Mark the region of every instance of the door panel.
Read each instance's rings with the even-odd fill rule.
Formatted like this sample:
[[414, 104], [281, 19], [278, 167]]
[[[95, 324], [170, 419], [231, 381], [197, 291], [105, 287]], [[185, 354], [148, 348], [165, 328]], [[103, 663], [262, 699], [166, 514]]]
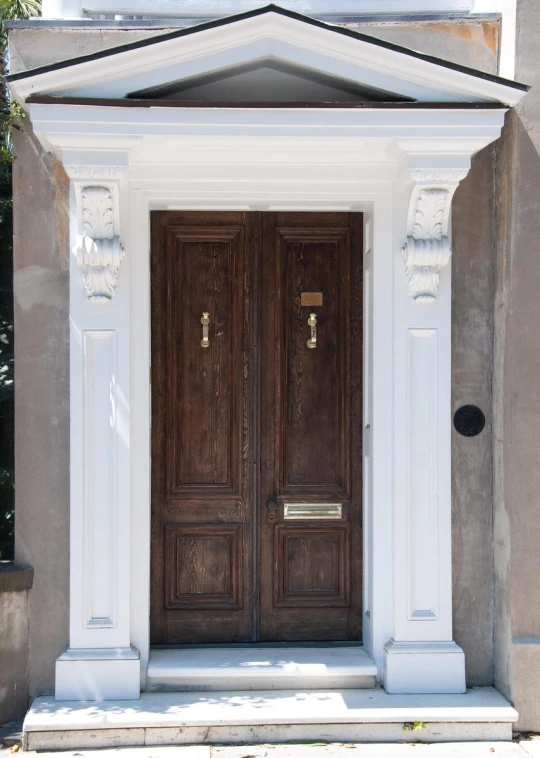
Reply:
[[[152, 587], [151, 638], [153, 643], [360, 639], [361, 579], [361, 380], [362, 350], [361, 215], [336, 213], [310, 214], [159, 212], [152, 214]], [[324, 513], [308, 520], [285, 512], [285, 503], [302, 505], [302, 515], [329, 502], [341, 511], [336, 519]], [[316, 317], [316, 348], [307, 347], [312, 331], [307, 322], [313, 312]], [[208, 346], [203, 348], [203, 313], [208, 313]]]
[[[286, 228], [277, 229], [277, 277], [283, 276], [283, 282], [277, 282], [278, 292], [284, 294], [275, 301], [279, 308], [277, 319], [281, 338], [278, 344], [282, 354], [279, 393], [282, 401], [276, 419], [281, 468], [280, 494], [312, 494], [314, 490], [346, 495], [350, 490], [348, 462], [342, 443], [347, 443], [348, 397], [346, 367], [347, 340], [342, 321], [348, 310], [348, 274], [350, 250], [348, 229]], [[317, 316], [317, 346], [313, 349], [306, 348], [310, 331], [307, 321], [311, 311]], [[322, 294], [323, 306], [311, 307], [301, 305], [301, 293]]]
[[[262, 309], [265, 316], [262, 332], [261, 413], [261, 640], [337, 640], [360, 639], [361, 629], [361, 375], [362, 347], [361, 296], [361, 219], [353, 214], [288, 214], [266, 214], [263, 220], [263, 273]], [[334, 519], [286, 519], [285, 503], [314, 504], [331, 503], [341, 505], [341, 517]], [[316, 317], [316, 348], [308, 348], [311, 331], [308, 321], [312, 312]], [[322, 303], [318, 305], [302, 305], [303, 301]]]
[[[248, 396], [250, 336], [247, 311], [250, 307], [250, 272], [246, 264], [246, 234], [249, 227], [247, 214], [158, 213], [152, 214], [152, 588], [151, 637], [154, 643], [241, 641], [251, 640], [252, 576], [250, 569], [253, 502], [252, 469], [248, 463], [251, 410]], [[203, 313], [209, 313], [208, 347], [203, 347]]]

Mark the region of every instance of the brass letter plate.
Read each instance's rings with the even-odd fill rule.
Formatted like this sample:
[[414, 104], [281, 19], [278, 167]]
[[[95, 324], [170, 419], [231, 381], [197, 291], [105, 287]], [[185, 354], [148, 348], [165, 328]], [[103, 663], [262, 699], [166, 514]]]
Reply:
[[301, 306], [323, 306], [323, 296], [322, 292], [301, 292]]
[[342, 518], [342, 503], [284, 503], [284, 520], [305, 520], [309, 519], [318, 520], [338, 520]]

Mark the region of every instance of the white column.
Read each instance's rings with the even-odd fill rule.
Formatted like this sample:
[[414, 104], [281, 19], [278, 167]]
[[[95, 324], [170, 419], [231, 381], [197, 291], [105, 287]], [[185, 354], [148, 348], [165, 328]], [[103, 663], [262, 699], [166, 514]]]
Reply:
[[465, 158], [454, 168], [432, 168], [432, 157], [414, 156], [409, 162], [409, 168], [396, 186], [395, 205], [396, 259], [394, 269], [394, 477], [393, 559], [394, 581], [394, 635], [385, 646], [384, 685], [389, 693], [457, 693], [465, 691], [465, 664], [463, 652], [452, 639], [451, 508], [451, 311], [450, 222], [452, 197], [459, 182], [467, 173], [470, 159]]
[[65, 159], [65, 167], [71, 179], [72, 252], [70, 266], [71, 507], [70, 516], [70, 647], [56, 663], [56, 700], [103, 700], [119, 698], [138, 698], [140, 693], [140, 672], [139, 653], [130, 645], [130, 452], [129, 448], [130, 366], [130, 307], [129, 260], [123, 247], [120, 208], [125, 192], [125, 162], [121, 156], [111, 165], [71, 164]]

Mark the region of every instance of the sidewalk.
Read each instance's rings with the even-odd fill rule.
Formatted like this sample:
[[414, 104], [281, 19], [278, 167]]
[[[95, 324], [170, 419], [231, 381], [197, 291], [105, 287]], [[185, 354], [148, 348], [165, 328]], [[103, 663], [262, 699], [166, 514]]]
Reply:
[[12, 752], [10, 748], [0, 749], [0, 758], [13, 758], [17, 756], [24, 758], [540, 758], [540, 737], [510, 742], [482, 743], [398, 744], [378, 744], [352, 743], [272, 745], [151, 747], [66, 751], [49, 753], [41, 752]]

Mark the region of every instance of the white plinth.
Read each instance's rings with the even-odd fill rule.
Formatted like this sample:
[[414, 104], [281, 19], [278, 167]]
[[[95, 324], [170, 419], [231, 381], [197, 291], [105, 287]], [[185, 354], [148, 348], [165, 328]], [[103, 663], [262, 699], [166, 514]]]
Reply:
[[140, 698], [140, 653], [132, 647], [117, 649], [69, 649], [56, 661], [55, 700], [60, 701], [107, 701], [119, 699], [128, 700], [135, 700]]
[[465, 672], [465, 657], [462, 649], [453, 642], [396, 642], [392, 640], [385, 647], [384, 687], [389, 694], [438, 694], [442, 693], [457, 694], [466, 693]]

